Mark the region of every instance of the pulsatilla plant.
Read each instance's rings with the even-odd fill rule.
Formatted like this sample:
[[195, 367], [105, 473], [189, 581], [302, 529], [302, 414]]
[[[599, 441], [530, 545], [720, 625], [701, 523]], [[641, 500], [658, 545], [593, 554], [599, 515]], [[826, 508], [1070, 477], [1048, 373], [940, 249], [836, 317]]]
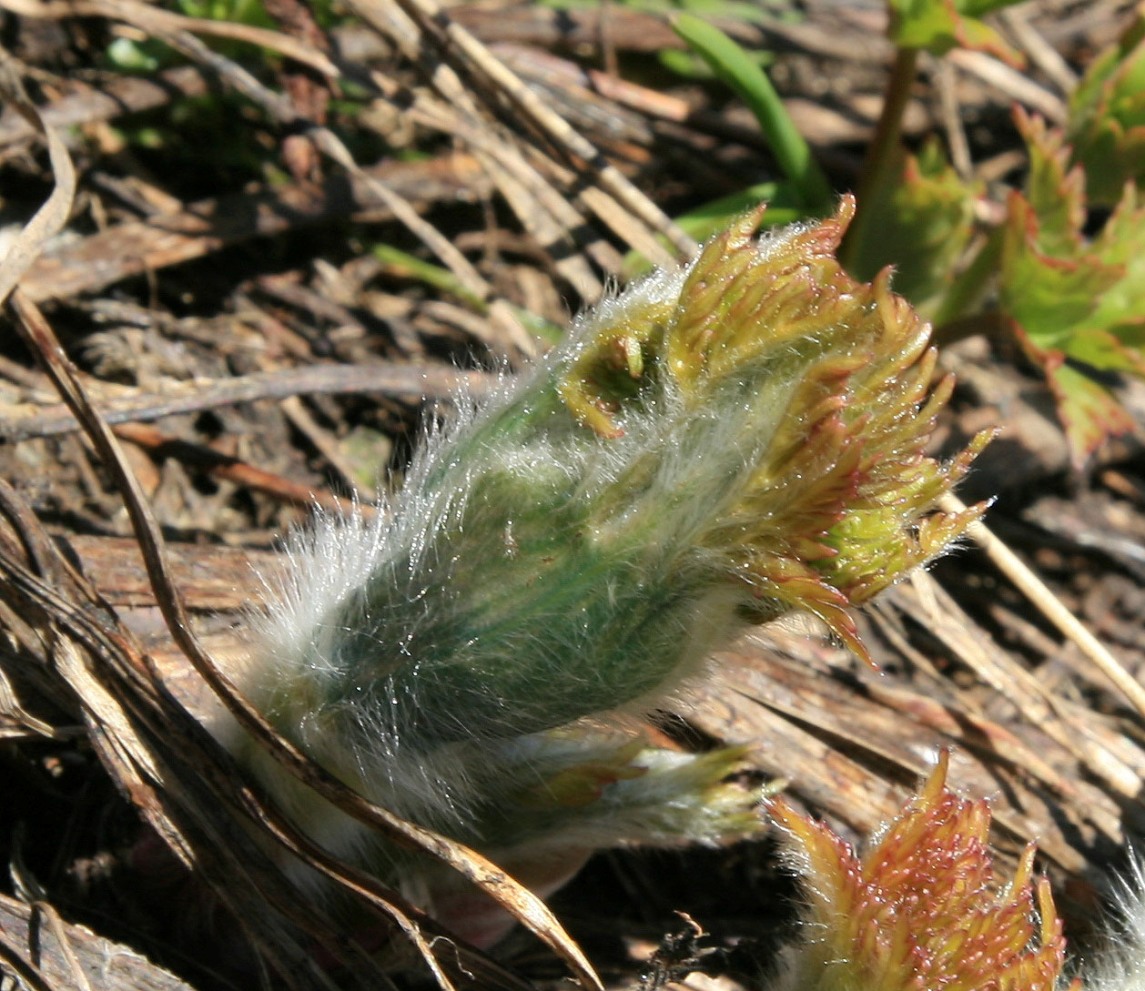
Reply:
[[[854, 208], [846, 199], [834, 218], [756, 236], [759, 214], [745, 215], [683, 268], [655, 273], [576, 321], [566, 341], [491, 397], [463, 405], [454, 423], [430, 432], [396, 496], [369, 522], [358, 513], [324, 517], [290, 541], [288, 568], [267, 579], [276, 601], [251, 645], [245, 688], [278, 729], [343, 780], [394, 812], [477, 847], [538, 888], [553, 887], [594, 848], [626, 842], [712, 841], [758, 829], [753, 794], [725, 781], [742, 759], [736, 749], [696, 757], [652, 748], [617, 715], [645, 713], [673, 697], [700, 672], [709, 653], [751, 626], [794, 610], [810, 611], [859, 654], [865, 654], [849, 610], [947, 547], [981, 511], [934, 513], [935, 502], [963, 474], [985, 437], [947, 464], [923, 453], [951, 383], [931, 389], [935, 363], [926, 326], [881, 275], [869, 284], [848, 277], [833, 256]], [[315, 839], [413, 887], [420, 871], [285, 775], [251, 743], [231, 732], [231, 745]]]

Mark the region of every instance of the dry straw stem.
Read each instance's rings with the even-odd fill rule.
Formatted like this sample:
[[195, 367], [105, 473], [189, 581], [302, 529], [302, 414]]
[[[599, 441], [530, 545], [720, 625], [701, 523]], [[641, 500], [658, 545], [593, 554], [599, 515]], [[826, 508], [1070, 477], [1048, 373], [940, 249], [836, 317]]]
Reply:
[[[1068, 703], [985, 632], [929, 574], [919, 571], [910, 582], [892, 589], [892, 595], [959, 659], [984, 683], [1015, 706], [1026, 724], [1053, 740], [1112, 795], [1132, 799], [1140, 792], [1140, 775], [1132, 761], [1120, 759], [1110, 738], [1101, 736], [1092, 711]], [[1096, 818], [1094, 823], [1116, 842], [1121, 842], [1116, 823]], [[1078, 803], [1090, 819], [1097, 810], [1092, 801]], [[1021, 764], [1022, 769], [1038, 775], [1038, 766]]]
[[[369, 212], [374, 220], [384, 219], [387, 212], [372, 187], [359, 180], [348, 184], [332, 176], [321, 183], [293, 183], [204, 199], [167, 209], [146, 218], [124, 220], [90, 234], [52, 246], [36, 260], [21, 282], [22, 291], [35, 303], [96, 292], [116, 282], [212, 254], [226, 246], [256, 237], [271, 237], [302, 227]], [[425, 162], [383, 162], [365, 172], [400, 196], [425, 204], [456, 201], [461, 196], [486, 196], [492, 189], [475, 157], [461, 152], [449, 152]], [[73, 118], [58, 114], [60, 128], [75, 122]], [[113, 98], [121, 89], [108, 86]]]
[[[436, 27], [444, 32], [452, 47], [464, 55], [476, 69], [499, 89], [536, 125], [575, 159], [583, 160], [596, 174], [602, 189], [655, 232], [665, 235], [681, 255], [691, 254], [697, 245], [665, 215], [665, 214], [606, 160], [596, 148], [553, 111], [479, 41], [432, 0], [397, 0], [403, 9], [429, 33]], [[366, 6], [366, 0], [351, 0], [352, 7]]]
[[[195, 66], [179, 66], [157, 73], [151, 78], [123, 77], [107, 80], [102, 88], [87, 88], [57, 97], [53, 103], [43, 109], [44, 122], [50, 126], [64, 128], [71, 125], [104, 121], [128, 113], [150, 109], [168, 104], [176, 93], [191, 97], [199, 97], [208, 92], [207, 74]], [[0, 117], [0, 146], [6, 149], [9, 145], [35, 138], [38, 129], [23, 117]]]
[[13, 950], [0, 939], [0, 960], [18, 980], [22, 980], [32, 991], [58, 991], [55, 987], [44, 977], [36, 967]]
[[[296, 482], [259, 468], [234, 457], [222, 454], [207, 446], [183, 441], [144, 424], [126, 423], [114, 429], [117, 436], [149, 452], [157, 459], [172, 457], [185, 464], [191, 464], [214, 477], [228, 480], [254, 491], [307, 510], [317, 507], [329, 512], [343, 511], [345, 503], [327, 490], [315, 492], [312, 486]], [[362, 501], [361, 512], [368, 517], [372, 515], [371, 494], [360, 490], [357, 497]], [[300, 402], [294, 415], [308, 416]], [[293, 396], [282, 401], [284, 407], [298, 400]], [[322, 454], [329, 460], [336, 451]], [[342, 471], [343, 478], [349, 480], [348, 472]]]
[[[397, 0], [400, 7], [428, 37], [436, 38], [446, 57], [458, 59], [513, 104], [521, 114], [566, 153], [571, 162], [580, 163], [596, 178], [599, 188], [586, 202], [603, 222], [612, 227], [614, 203], [637, 219], [651, 232], [665, 236], [681, 256], [689, 256], [697, 245], [641, 192], [587, 140], [526, 87], [516, 75], [490, 53], [486, 47], [431, 0]], [[388, 18], [385, 0], [351, 0], [351, 6], [365, 21], [385, 30]], [[640, 249], [652, 252], [647, 256], [659, 265], [673, 261], [654, 241], [641, 239]]]
[[0, 928], [5, 934], [5, 941], [0, 944], [0, 968], [5, 964], [25, 982], [16, 986], [32, 990], [91, 989], [102, 991], [117, 987], [128, 988], [132, 991], [193, 991], [189, 985], [151, 963], [141, 956], [92, 933], [83, 927], [64, 922], [50, 906], [38, 901], [33, 904], [0, 895]]
[[1018, 102], [1034, 110], [1054, 123], [1062, 123], [1068, 118], [1065, 102], [1021, 73], [987, 53], [955, 48], [946, 56], [954, 66], [980, 79]]
[[[212, 881], [251, 939], [291, 967], [307, 968], [307, 958], [265, 908], [257, 889], [273, 893], [276, 875], [257, 846], [244, 834], [237, 834], [222, 810], [233, 808], [234, 775], [220, 784], [220, 769], [201, 747], [206, 734], [165, 692], [158, 689], [131, 634], [121, 627], [97, 593], [64, 560], [37, 521], [8, 487], [0, 487], [0, 500], [18, 547], [6, 531], [0, 532], [0, 593], [6, 606], [24, 619], [22, 628], [7, 624], [13, 650], [38, 659], [43, 642], [52, 644], [47, 658], [32, 666], [41, 681], [55, 676], [46, 687], [65, 711], [81, 710], [91, 743], [111, 777], [179, 856], [196, 862], [201, 876]], [[334, 936], [318, 927], [308, 913], [298, 917], [293, 921], [328, 945]], [[283, 881], [278, 880], [280, 903], [290, 909], [293, 903]], [[294, 981], [294, 987], [318, 987], [313, 983]], [[204, 846], [203, 836], [214, 837]]]
[[[423, 36], [417, 25], [395, 4], [369, 4], [359, 11], [370, 28], [394, 43], [405, 58], [422, 68], [439, 99], [420, 91], [413, 94], [412, 120], [460, 139], [472, 147], [523, 226], [553, 256], [555, 266], [586, 301], [596, 301], [604, 290], [584, 256], [567, 248], [575, 245], [607, 272], [619, 271], [622, 261], [620, 254], [594, 230], [574, 204], [559, 192], [541, 172], [543, 167], [567, 187], [575, 185], [571, 174], [540, 155], [539, 149], [526, 147], [514, 130], [487, 119], [455, 71], [441, 60], [427, 61], [423, 49]], [[602, 220], [631, 246], [636, 222], [628, 223], [626, 211], [617, 209]], [[392, 98], [400, 87], [376, 73], [372, 75], [381, 91]]]
[[[45, 576], [35, 574], [4, 550], [0, 554], [4, 599], [34, 623], [39, 635], [53, 640], [50, 664], [73, 700], [82, 708], [90, 742], [110, 775], [172, 849], [194, 864], [197, 876], [210, 883], [264, 960], [270, 961], [291, 988], [328, 988], [326, 977], [314, 965], [297, 936], [282, 925], [282, 915], [322, 946], [339, 948], [340, 938], [310, 907], [303, 905], [247, 834], [234, 830], [234, 810], [251, 798], [236, 776], [216, 760], [217, 753], [199, 726], [150, 679], [147, 661], [132, 643], [130, 634], [100, 614], [101, 605], [76, 585], [77, 602], [65, 596], [57, 568]], [[374, 966], [356, 968], [360, 975], [382, 976]], [[275, 906], [279, 912], [267, 913], [267, 905]]]
[[[490, 285], [455, 246], [431, 224], [422, 218], [407, 199], [361, 168], [338, 137], [326, 128], [300, 116], [286, 97], [267, 88], [246, 69], [203, 44], [194, 34], [203, 31], [202, 25], [216, 23], [171, 15], [154, 17], [154, 8], [127, 0], [99, 0], [91, 5], [101, 14], [127, 23], [162, 40], [192, 60], [214, 71], [223, 81], [257, 105], [274, 120], [283, 125], [304, 126], [306, 134], [320, 151], [368, 188], [458, 279], [468, 292], [488, 303], [490, 323], [521, 353], [527, 355], [534, 352], [534, 342], [505, 301], [497, 297]], [[312, 56], [307, 65], [320, 58], [332, 71], [326, 75], [336, 75], [336, 70], [320, 51], [295, 39], [290, 39], [294, 45], [309, 49]]]
[[0, 303], [6, 300], [49, 239], [62, 230], [68, 219], [76, 189], [75, 170], [63, 142], [55, 131], [46, 126], [37, 108], [27, 97], [16, 67], [6, 52], [0, 49], [0, 102], [10, 104], [47, 142], [55, 185], [48, 199], [28, 223], [0, 264]]
[[313, 127], [308, 134], [322, 152], [368, 186], [393, 212], [395, 216], [431, 250], [461, 281], [466, 290], [489, 304], [488, 319], [523, 355], [536, 354], [535, 342], [518, 320], [505, 300], [496, 296], [492, 288], [458, 249], [431, 224], [422, 219], [410, 203], [368, 174], [355, 162], [343, 143], [327, 128]]
[[[580, 212], [528, 160], [515, 134], [507, 129], [480, 121], [457, 105], [419, 92], [410, 115], [420, 124], [459, 138], [471, 147], [523, 226], [552, 258], [555, 268], [576, 290], [582, 299], [594, 300], [600, 297], [604, 287], [581, 252], [569, 248], [579, 248], [605, 271], [619, 271], [623, 258], [606, 240], [591, 231]], [[557, 178], [571, 185], [567, 170], [559, 170]]]
[[[1083, 652], [1123, 695], [1140, 715], [1145, 716], [1145, 689], [1054, 594], [1017, 556], [1005, 543], [979, 521], [968, 528], [968, 533], [996, 565], [1065, 637], [1077, 645]], [[956, 512], [966, 508], [954, 495], [948, 494], [943, 497], [942, 508], [948, 512]]]

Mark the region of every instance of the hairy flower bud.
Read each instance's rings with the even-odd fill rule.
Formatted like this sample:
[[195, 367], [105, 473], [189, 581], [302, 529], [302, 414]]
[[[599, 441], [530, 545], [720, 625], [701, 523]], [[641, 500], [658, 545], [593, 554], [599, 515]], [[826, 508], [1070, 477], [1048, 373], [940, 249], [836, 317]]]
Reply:
[[[685, 758], [630, 745], [622, 730], [600, 730], [602, 715], [647, 710], [677, 692], [709, 654], [749, 626], [793, 610], [809, 610], [862, 655], [850, 609], [946, 547], [980, 511], [935, 515], [934, 502], [960, 477], [985, 438], [948, 465], [923, 454], [949, 382], [929, 394], [935, 360], [925, 324], [888, 287], [885, 273], [869, 285], [849, 278], [833, 257], [854, 205], [846, 199], [837, 217], [755, 237], [758, 214], [742, 218], [682, 269], [656, 273], [577, 320], [567, 339], [525, 373], [427, 438], [400, 491], [375, 519], [325, 516], [290, 542], [288, 568], [273, 582], [276, 601], [253, 646], [247, 689], [272, 722], [329, 770], [396, 813], [488, 850], [517, 851], [558, 837], [572, 849], [625, 841], [715, 838], [748, 828], [746, 797], [718, 789], [736, 758]], [[344, 850], [362, 843], [359, 829], [241, 742], [238, 747], [312, 833]]]

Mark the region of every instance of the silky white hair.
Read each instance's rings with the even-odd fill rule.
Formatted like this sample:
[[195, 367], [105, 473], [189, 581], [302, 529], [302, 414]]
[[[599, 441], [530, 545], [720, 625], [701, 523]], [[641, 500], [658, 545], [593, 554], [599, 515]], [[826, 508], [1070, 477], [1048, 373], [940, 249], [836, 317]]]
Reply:
[[1113, 902], [1112, 917], [1106, 928], [1103, 944], [1080, 968], [1086, 991], [1145, 991], [1145, 860], [1135, 851], [1130, 857], [1129, 868], [1110, 884], [1110, 893]]

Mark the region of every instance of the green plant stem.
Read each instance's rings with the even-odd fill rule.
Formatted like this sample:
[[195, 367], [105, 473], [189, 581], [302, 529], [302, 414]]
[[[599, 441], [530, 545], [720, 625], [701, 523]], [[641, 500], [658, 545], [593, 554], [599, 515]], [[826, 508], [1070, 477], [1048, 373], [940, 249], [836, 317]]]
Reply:
[[884, 172], [894, 160], [901, 138], [903, 118], [917, 69], [918, 49], [899, 47], [888, 82], [881, 114], [864, 162], [857, 193], [857, 212], [851, 228], [841, 248], [840, 257], [845, 267], [850, 271], [854, 262], [855, 246], [865, 243], [865, 227], [871, 220], [868, 204], [874, 191], [884, 179]]
[[672, 28], [709, 66], [718, 78], [734, 90], [752, 111], [780, 167], [798, 192], [809, 213], [814, 214], [829, 211], [834, 195], [831, 186], [767, 76], [739, 45], [718, 28], [684, 12], [671, 20]]

